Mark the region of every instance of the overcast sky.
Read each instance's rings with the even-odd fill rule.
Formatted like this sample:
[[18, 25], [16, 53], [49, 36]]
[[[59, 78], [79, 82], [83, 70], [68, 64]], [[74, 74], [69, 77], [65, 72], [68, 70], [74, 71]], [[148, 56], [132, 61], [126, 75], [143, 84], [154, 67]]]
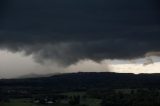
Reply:
[[[159, 64], [160, 48], [160, 10], [159, 6], [160, 2], [159, 0], [130, 0], [132, 1], [124, 0], [0, 0], [0, 50], [0, 59], [1, 65], [0, 69], [1, 75], [8, 76], [17, 76], [18, 74], [35, 73], [65, 72], [76, 71], [93, 71], [105, 71], [128, 72], [140, 73], [141, 72], [160, 72], [157, 68]], [[111, 63], [105, 62], [109, 60], [112, 61]], [[157, 58], [152, 59], [154, 55]], [[136, 60], [138, 63], [132, 62]], [[129, 60], [131, 63], [127, 64]], [[133, 66], [133, 69], [129, 68]]]

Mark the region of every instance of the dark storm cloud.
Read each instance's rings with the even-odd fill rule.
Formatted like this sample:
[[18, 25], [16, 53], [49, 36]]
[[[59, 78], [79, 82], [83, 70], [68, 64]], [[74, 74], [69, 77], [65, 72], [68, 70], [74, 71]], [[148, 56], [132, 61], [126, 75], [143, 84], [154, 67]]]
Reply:
[[41, 61], [45, 58], [53, 60], [59, 63], [71, 64], [79, 60], [84, 59], [90, 59], [98, 61], [108, 58], [126, 59], [133, 58], [137, 58], [145, 55], [146, 52], [155, 51], [160, 51], [160, 11], [159, 4], [160, 4], [158, 0], [131, 0], [133, 1], [125, 0], [1, 0], [0, 3], [1, 20], [0, 31], [0, 36], [1, 48], [10, 50], [15, 52], [20, 51], [24, 51], [28, 54], [34, 54], [36, 60]]

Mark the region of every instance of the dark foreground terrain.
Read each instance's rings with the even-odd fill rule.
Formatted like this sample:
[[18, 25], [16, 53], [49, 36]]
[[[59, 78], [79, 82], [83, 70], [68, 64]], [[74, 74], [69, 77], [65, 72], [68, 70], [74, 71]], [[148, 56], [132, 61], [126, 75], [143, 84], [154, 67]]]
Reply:
[[49, 77], [18, 79], [0, 79], [0, 106], [160, 106], [160, 74], [142, 74], [136, 75], [132, 74], [104, 73], [72, 73], [66, 74], [56, 75]]

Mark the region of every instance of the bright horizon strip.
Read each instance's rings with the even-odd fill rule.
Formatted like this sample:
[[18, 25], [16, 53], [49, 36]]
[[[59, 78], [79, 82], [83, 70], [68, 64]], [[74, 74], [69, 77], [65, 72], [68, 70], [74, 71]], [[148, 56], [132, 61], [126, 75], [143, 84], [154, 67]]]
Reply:
[[42, 74], [59, 73], [78, 72], [108, 72], [127, 73], [133, 73], [137, 74], [142, 73], [160, 73], [160, 64], [159, 59], [160, 61], [160, 57], [151, 57], [155, 63], [144, 66], [145, 65], [143, 65], [146, 60], [146, 58], [144, 58], [133, 60], [113, 60], [107, 59], [99, 63], [97, 63], [91, 60], [83, 60], [77, 63], [67, 67], [63, 67], [53, 64], [40, 64], [35, 62], [32, 56], [26, 56], [21, 52], [13, 53], [9, 51], [4, 50], [0, 50], [0, 78], [8, 78], [17, 77], [22, 75], [31, 74]]
[[[97, 72], [99, 72], [100, 69], [103, 73], [104, 72], [107, 70], [110, 72], [125, 73], [132, 73], [136, 74], [145, 73], [160, 73], [160, 62], [156, 62], [152, 64], [147, 65], [145, 66], [144, 64], [146, 60], [144, 57], [144, 59], [134, 60], [130, 61], [132, 60], [125, 60], [127, 61], [121, 60], [105, 60], [99, 64], [95, 62], [90, 60], [81, 62], [76, 65], [71, 66], [71, 69], [74, 70], [86, 70], [84, 71], [88, 70], [88, 72], [93, 71], [93, 70]], [[91, 69], [90, 71], [88, 67], [92, 68]], [[95, 68], [98, 67], [99, 69], [99, 70]], [[157, 58], [156, 60], [152, 59], [155, 61], [157, 61]]]

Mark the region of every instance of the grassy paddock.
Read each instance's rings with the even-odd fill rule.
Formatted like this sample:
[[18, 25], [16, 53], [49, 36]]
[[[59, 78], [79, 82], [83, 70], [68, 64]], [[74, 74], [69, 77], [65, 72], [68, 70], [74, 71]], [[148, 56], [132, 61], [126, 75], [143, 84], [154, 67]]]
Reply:
[[[44, 105], [31, 103], [29, 100], [21, 99], [18, 99], [14, 100], [9, 101], [11, 102], [5, 103], [7, 102], [3, 103], [5, 102], [0, 103], [0, 106], [71, 106], [69, 104], [65, 104], [57, 103], [50, 105]], [[97, 100], [93, 100], [89, 99], [86, 101], [82, 103], [86, 104], [88, 106], [96, 106], [100, 106], [96, 104], [98, 104], [98, 101]], [[80, 105], [75, 105], [78, 106], [82, 106]], [[94, 101], [96, 102], [93, 102]], [[89, 104], [91, 105], [88, 105]]]

